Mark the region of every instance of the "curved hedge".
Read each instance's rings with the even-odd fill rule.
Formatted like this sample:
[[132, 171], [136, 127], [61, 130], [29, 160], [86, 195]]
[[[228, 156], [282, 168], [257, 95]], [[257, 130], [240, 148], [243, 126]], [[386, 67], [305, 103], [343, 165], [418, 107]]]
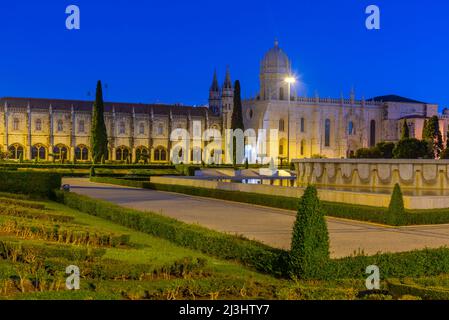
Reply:
[[52, 197], [55, 189], [60, 189], [61, 185], [61, 176], [55, 173], [35, 172], [2, 171], [0, 171], [0, 192], [18, 193], [23, 194], [28, 194], [46, 197]]

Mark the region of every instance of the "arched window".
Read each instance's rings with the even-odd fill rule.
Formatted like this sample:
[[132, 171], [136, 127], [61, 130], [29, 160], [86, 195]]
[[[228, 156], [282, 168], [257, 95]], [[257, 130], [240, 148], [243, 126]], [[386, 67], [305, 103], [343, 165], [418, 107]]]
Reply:
[[46, 147], [41, 144], [37, 144], [32, 147], [32, 157], [31, 157], [34, 161], [35, 159], [39, 160], [46, 160], [47, 156], [47, 151]]
[[17, 160], [21, 158], [21, 154], [23, 157], [24, 151], [24, 150], [22, 146], [18, 144], [13, 144], [8, 148], [10, 155], [8, 156], [12, 159], [13, 159]]
[[41, 131], [42, 129], [42, 123], [41, 119], [37, 119], [35, 123], [35, 130], [37, 131]]
[[304, 133], [305, 131], [305, 118], [301, 118], [300, 123], [300, 129], [301, 133]]
[[348, 125], [348, 135], [354, 135], [355, 133], [354, 125], [352, 121], [350, 121]]
[[157, 128], [157, 135], [161, 135], [159, 136], [163, 135], [163, 129], [164, 129], [162, 124], [159, 124]]
[[286, 150], [286, 146], [287, 142], [286, 139], [281, 139], [279, 142], [279, 155], [281, 156], [285, 154]]
[[57, 160], [62, 160], [60, 159], [67, 160], [68, 158], [68, 149], [66, 146], [62, 145], [58, 145], [54, 147], [53, 151], [54, 159]]
[[89, 152], [88, 148], [84, 145], [80, 145], [75, 148], [75, 159], [78, 160], [83, 161], [87, 161], [89, 158]]
[[119, 123], [119, 134], [125, 134], [126, 130], [125, 129], [125, 121], [124, 123], [123, 121]]
[[130, 151], [128, 147], [124, 146], [121, 146], [116, 149], [116, 160], [119, 161], [125, 161], [129, 158], [130, 154]]
[[300, 146], [300, 155], [303, 156], [304, 156], [305, 152], [305, 142], [306, 141], [302, 140]]
[[136, 149], [136, 160], [139, 161], [144, 161], [146, 162], [149, 158], [149, 152], [147, 148], [142, 146]]
[[64, 130], [63, 126], [63, 122], [62, 120], [58, 120], [57, 125], [57, 130], [58, 132], [62, 132]]
[[279, 130], [280, 132], [284, 132], [285, 128], [285, 121], [282, 119], [280, 119], [279, 122]]
[[325, 147], [330, 147], [330, 143], [331, 127], [331, 123], [330, 119], [326, 119], [325, 122]]
[[144, 123], [140, 123], [139, 126], [139, 134], [144, 135], [145, 133], [145, 127]]
[[78, 132], [80, 133], [84, 133], [85, 131], [85, 124], [84, 120], [80, 120], [78, 124]]
[[20, 122], [18, 118], [14, 118], [13, 121], [13, 130], [17, 131], [18, 129], [19, 131], [19, 124]]
[[279, 98], [280, 100], [284, 100], [284, 89], [282, 86], [279, 90]]
[[160, 146], [156, 148], [154, 152], [154, 160], [157, 161], [167, 161], [167, 152], [165, 148], [161, 146]]
[[376, 145], [376, 122], [375, 120], [371, 120], [370, 125], [370, 146], [373, 147]]

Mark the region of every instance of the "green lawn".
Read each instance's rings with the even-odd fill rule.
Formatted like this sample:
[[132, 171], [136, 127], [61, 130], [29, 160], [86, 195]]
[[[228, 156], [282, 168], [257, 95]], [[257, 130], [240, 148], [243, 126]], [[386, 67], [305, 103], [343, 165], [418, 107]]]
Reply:
[[[387, 299], [405, 297], [444, 298], [449, 284], [449, 275], [413, 279], [391, 280], [393, 284], [389, 294], [364, 296], [365, 281], [361, 278], [323, 281], [306, 281], [281, 279], [254, 271], [234, 261], [220, 259], [174, 244], [169, 241], [119, 225], [107, 220], [72, 209], [59, 203], [48, 201], [28, 201], [24, 195], [19, 197], [2, 193], [0, 199], [0, 299], [191, 299]], [[78, 235], [80, 230], [88, 230], [102, 234], [129, 235], [129, 241], [119, 246], [103, 245], [68, 244], [73, 238], [61, 240], [61, 231], [68, 228]], [[81, 290], [71, 291], [65, 289], [65, 267], [71, 264], [79, 266], [81, 273]], [[9, 232], [4, 225], [12, 221], [19, 227], [33, 224], [35, 229], [22, 229], [21, 233]], [[39, 239], [45, 235], [35, 233], [39, 226], [51, 226], [54, 238]], [[70, 217], [63, 221], [54, 221], [47, 219], [54, 216]], [[382, 281], [382, 289], [389, 290], [387, 281]]]

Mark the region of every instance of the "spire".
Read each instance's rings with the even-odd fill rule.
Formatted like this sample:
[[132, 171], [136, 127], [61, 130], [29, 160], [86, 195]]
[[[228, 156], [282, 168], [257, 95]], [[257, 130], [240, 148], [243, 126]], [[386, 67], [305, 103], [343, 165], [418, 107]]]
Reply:
[[227, 66], [226, 73], [225, 81], [223, 87], [223, 89], [232, 89], [232, 83], [231, 79], [229, 66]]
[[279, 42], [277, 38], [275, 38], [274, 44], [275, 48], [278, 48], [279, 46]]
[[355, 89], [353, 85], [351, 88], [350, 98], [353, 103], [355, 100]]
[[210, 91], [217, 92], [219, 91], [219, 87], [218, 83], [216, 69], [214, 72], [213, 81], [211, 86]]

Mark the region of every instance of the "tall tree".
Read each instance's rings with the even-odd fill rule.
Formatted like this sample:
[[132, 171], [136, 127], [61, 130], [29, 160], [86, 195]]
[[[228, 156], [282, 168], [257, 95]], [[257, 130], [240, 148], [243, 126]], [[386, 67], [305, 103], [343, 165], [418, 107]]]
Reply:
[[444, 147], [443, 146], [443, 141], [441, 132], [439, 126], [439, 120], [438, 116], [433, 116], [427, 121], [426, 126], [423, 131], [423, 139], [429, 142], [431, 146], [432, 147], [436, 158], [438, 158], [440, 154]]
[[426, 139], [425, 134], [426, 136], [427, 127], [427, 123], [428, 123], [427, 119], [425, 119], [423, 124], [422, 135], [422, 139], [424, 140]]
[[95, 101], [93, 105], [92, 120], [91, 133], [91, 140], [92, 158], [95, 163], [101, 162], [102, 157], [106, 157], [108, 153], [108, 140], [106, 128], [104, 118], [104, 104], [102, 90], [102, 85], [101, 81], [97, 81], [96, 96]]
[[401, 135], [401, 140], [410, 138], [410, 133], [407, 121], [408, 120], [404, 119]]
[[449, 129], [448, 127], [447, 133], [446, 148], [447, 149], [449, 149]]
[[[240, 85], [240, 81], [236, 80], [234, 84], [234, 101], [233, 99], [234, 104], [233, 109], [231, 123], [231, 129], [233, 130], [240, 129], [244, 131], [243, 117], [242, 113], [241, 90]], [[235, 166], [236, 162], [236, 150], [237, 144], [235, 136], [233, 139], [233, 163]]]

